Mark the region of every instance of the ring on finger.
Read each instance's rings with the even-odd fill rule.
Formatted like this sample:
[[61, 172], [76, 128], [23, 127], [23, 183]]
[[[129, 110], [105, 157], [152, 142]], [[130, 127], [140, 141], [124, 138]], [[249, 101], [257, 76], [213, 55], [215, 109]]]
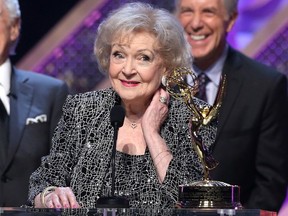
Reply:
[[167, 102], [167, 98], [162, 96], [161, 95], [159, 101], [164, 104], [168, 103]]

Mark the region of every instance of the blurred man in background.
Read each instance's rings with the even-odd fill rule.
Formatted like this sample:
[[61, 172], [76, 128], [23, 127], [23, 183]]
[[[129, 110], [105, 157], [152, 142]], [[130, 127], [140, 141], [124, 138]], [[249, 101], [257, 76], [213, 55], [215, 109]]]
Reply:
[[10, 207], [19, 206], [26, 203], [28, 196], [28, 184], [30, 175], [40, 164], [41, 157], [49, 153], [50, 145], [50, 141], [55, 127], [62, 113], [62, 106], [68, 93], [67, 85], [64, 82], [51, 77], [18, 69], [12, 66], [8, 56], [14, 53], [20, 33], [21, 15], [18, 0], [0, 0], [0, 207], [8, 206]]
[[[215, 101], [218, 93], [222, 86], [224, 87], [224, 96], [219, 114], [217, 136], [213, 148], [213, 155], [220, 163], [211, 173], [211, 178], [240, 186], [241, 190], [241, 203], [247, 208], [254, 208], [275, 211], [279, 211], [286, 194], [287, 180], [287, 158], [288, 153], [287, 126], [287, 78], [282, 74], [247, 57], [230, 47], [226, 41], [226, 36], [233, 26], [237, 18], [237, 0], [177, 0], [176, 5], [176, 13], [187, 34], [187, 39], [191, 46], [194, 59], [194, 68], [196, 73], [205, 77], [205, 93], [203, 99], [212, 105], [220, 101]], [[226, 85], [223, 84], [224, 76], [226, 77]]]

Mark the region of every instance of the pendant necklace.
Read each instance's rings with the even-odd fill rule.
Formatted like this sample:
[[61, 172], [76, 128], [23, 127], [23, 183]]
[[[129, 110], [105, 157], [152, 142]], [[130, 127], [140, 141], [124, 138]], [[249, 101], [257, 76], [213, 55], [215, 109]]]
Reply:
[[131, 122], [130, 126], [131, 126], [132, 129], [135, 129], [137, 127], [137, 123], [135, 122]]
[[126, 118], [129, 123], [131, 128], [134, 129], [138, 127], [136, 126], [138, 126], [136, 122], [133, 122], [131, 121], [127, 118]]

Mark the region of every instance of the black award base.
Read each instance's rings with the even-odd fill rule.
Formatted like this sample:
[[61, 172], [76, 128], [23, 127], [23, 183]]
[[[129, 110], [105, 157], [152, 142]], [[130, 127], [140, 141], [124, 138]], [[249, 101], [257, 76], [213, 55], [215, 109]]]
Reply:
[[206, 180], [194, 182], [190, 184], [184, 185], [180, 185], [179, 188], [178, 202], [177, 205], [179, 208], [214, 209], [241, 209], [242, 207], [240, 200], [240, 187], [236, 185], [232, 185], [222, 182], [218, 181]]

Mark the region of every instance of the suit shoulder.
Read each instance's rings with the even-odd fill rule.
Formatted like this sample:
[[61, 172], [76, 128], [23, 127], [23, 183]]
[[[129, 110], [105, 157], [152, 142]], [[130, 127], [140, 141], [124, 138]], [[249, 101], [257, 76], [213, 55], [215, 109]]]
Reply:
[[17, 75], [21, 76], [29, 82], [36, 85], [39, 84], [42, 86], [62, 86], [67, 84], [64, 81], [48, 75], [26, 70], [16, 69], [15, 71]]
[[270, 79], [274, 77], [275, 78], [284, 77], [285, 75], [278, 71], [274, 68], [270, 66], [258, 61], [255, 59], [249, 57], [242, 53], [238, 51], [234, 51], [236, 52], [236, 54], [240, 60], [240, 66], [242, 69], [242, 70], [248, 72], [244, 74], [246, 74], [249, 76], [253, 76], [260, 77], [263, 79], [268, 78]]

